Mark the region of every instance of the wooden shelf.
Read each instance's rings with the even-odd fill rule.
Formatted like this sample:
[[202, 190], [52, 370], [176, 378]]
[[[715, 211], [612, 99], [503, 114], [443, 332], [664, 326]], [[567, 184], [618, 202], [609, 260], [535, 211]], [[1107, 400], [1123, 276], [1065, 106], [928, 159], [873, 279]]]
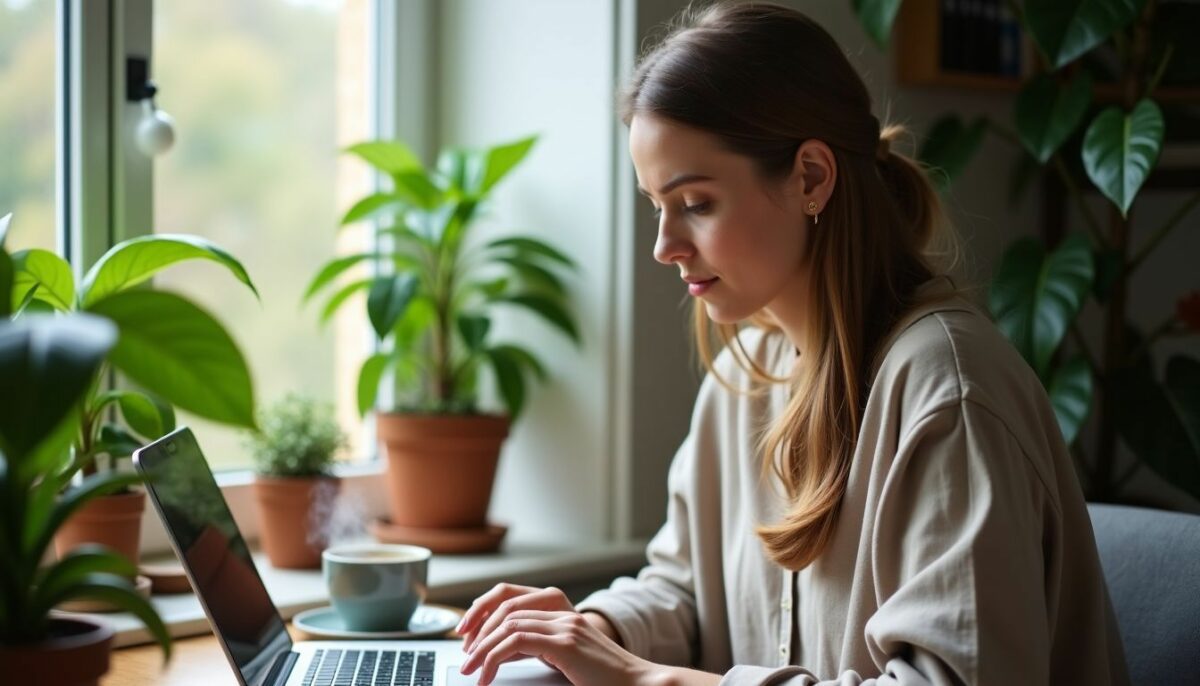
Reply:
[[1022, 86], [1024, 77], [1032, 61], [1032, 46], [1023, 35], [1020, 42], [1022, 75], [1018, 77], [945, 69], [941, 62], [942, 19], [939, 0], [908, 0], [901, 5], [893, 32], [898, 83], [909, 86], [981, 90], [1000, 92], [1017, 92]]

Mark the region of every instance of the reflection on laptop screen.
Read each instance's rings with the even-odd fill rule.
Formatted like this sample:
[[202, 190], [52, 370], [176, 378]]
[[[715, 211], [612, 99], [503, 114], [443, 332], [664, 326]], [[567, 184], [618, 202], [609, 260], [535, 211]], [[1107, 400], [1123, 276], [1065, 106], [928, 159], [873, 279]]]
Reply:
[[140, 450], [135, 456], [136, 465], [147, 477], [147, 487], [184, 566], [218, 636], [246, 684], [257, 684], [280, 653], [289, 651], [292, 645], [283, 623], [258, 574], [248, 549], [192, 433], [182, 428]]

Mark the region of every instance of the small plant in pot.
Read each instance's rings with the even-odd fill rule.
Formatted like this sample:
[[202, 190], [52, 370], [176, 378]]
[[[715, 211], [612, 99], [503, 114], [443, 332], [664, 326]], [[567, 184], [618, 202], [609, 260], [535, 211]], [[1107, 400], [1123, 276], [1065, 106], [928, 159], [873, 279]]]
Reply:
[[[530, 351], [511, 342], [494, 342], [491, 335], [493, 314], [505, 307], [532, 312], [578, 345], [579, 338], [561, 273], [575, 270], [574, 261], [542, 241], [527, 236], [510, 236], [485, 242], [475, 241], [470, 231], [486, 205], [493, 187], [524, 159], [535, 142], [533, 137], [478, 151], [447, 149], [440, 154], [435, 170], [426, 170], [415, 155], [400, 142], [367, 142], [348, 149], [391, 180], [390, 189], [364, 197], [347, 212], [342, 225], [377, 218], [377, 251], [336, 258], [316, 274], [305, 299], [327, 289], [333, 291], [321, 315], [324, 322], [356, 292], [367, 291], [367, 313], [382, 350], [364, 361], [358, 381], [358, 409], [365, 415], [375, 404], [382, 381], [391, 373], [392, 411], [376, 412], [377, 437], [386, 454], [391, 521], [374, 526], [376, 536], [396, 542], [412, 542], [445, 552], [487, 549], [498, 545], [504, 530], [487, 525], [487, 512], [501, 445], [525, 404], [527, 374], [545, 379], [544, 367]], [[490, 415], [479, 408], [477, 386], [482, 372], [493, 377], [506, 413]], [[333, 287], [337, 278], [363, 262], [376, 265], [376, 276]], [[463, 546], [451, 542], [449, 529], [482, 533]]]
[[[245, 360], [229, 334], [213, 316], [180, 295], [147, 287], [147, 281], [160, 271], [179, 262], [198, 259], [212, 261], [226, 268], [257, 295], [253, 285], [241, 264], [221, 248], [198, 237], [183, 235], [153, 235], [126, 240], [110, 248], [76, 284], [72, 267], [58, 255], [42, 249], [21, 250], [11, 254], [12, 286], [4, 298], [6, 317], [16, 320], [36, 314], [89, 314], [109, 322], [117, 332], [117, 340], [108, 351], [79, 402], [79, 426], [72, 439], [72, 468], [85, 476], [123, 469], [133, 450], [175, 428], [174, 407], [218, 422], [254, 428], [252, 383]], [[143, 491], [125, 486], [117, 492], [91, 500], [63, 526], [54, 542], [60, 556], [83, 543], [102, 543], [114, 548], [137, 566], [141, 516], [146, 502]], [[114, 372], [137, 387], [108, 388]], [[12, 217], [0, 218], [0, 234]]]
[[152, 606], [136, 592], [129, 578], [135, 567], [121, 555], [99, 545], [80, 546], [46, 567], [39, 566], [57, 530], [77, 511], [96, 498], [136, 483], [138, 476], [109, 471], [88, 476], [75, 486], [69, 485], [76, 473], [70, 445], [80, 426], [80, 404], [118, 336], [114, 325], [96, 316], [74, 313], [61, 318], [35, 314], [10, 323], [14, 262], [3, 249], [3, 226], [0, 220], [0, 388], [6, 389], [0, 396], [0, 479], [4, 516], [0, 518], [0, 665], [5, 683], [83, 686], [97, 683], [108, 667], [113, 631], [107, 624], [56, 613], [53, 608], [63, 601], [79, 598], [101, 599], [137, 616], [169, 657], [171, 638]]
[[346, 447], [346, 439], [333, 416], [332, 407], [292, 393], [259, 414], [259, 431], [250, 435], [249, 442], [255, 465], [256, 476], [254, 484], [263, 546], [272, 565], [279, 568], [318, 568], [321, 563], [321, 553], [328, 542], [321, 523], [328, 520], [341, 483], [331, 472], [338, 451]]

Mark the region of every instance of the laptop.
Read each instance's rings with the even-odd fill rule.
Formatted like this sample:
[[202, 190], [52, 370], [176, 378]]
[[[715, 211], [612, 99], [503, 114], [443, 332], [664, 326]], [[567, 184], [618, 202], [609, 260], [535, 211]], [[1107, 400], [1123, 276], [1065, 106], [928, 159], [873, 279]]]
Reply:
[[[466, 657], [459, 640], [385, 641], [292, 641], [281, 617], [262, 582], [248, 548], [192, 432], [184, 426], [133, 453], [134, 466], [146, 479], [146, 488], [198, 598], [240, 684], [250, 686], [463, 686], [476, 683], [480, 672], [464, 677], [458, 669]], [[557, 686], [570, 683], [558, 672], [533, 658], [502, 665], [493, 684]]]

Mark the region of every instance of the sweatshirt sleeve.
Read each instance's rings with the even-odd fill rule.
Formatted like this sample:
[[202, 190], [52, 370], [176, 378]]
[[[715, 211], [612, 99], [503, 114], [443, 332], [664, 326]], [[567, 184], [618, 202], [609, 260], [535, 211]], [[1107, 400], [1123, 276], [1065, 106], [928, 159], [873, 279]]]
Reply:
[[669, 490], [666, 522], [649, 543], [647, 549], [647, 564], [635, 578], [625, 577], [617, 578], [609, 588], [594, 593], [577, 606], [577, 610], [597, 612], [606, 617], [615, 628], [625, 649], [645, 659], [661, 664], [691, 665], [695, 656], [698, 633], [691, 534], [689, 526], [696, 467], [694, 432], [683, 441], [671, 465], [668, 478]]
[[723, 676], [722, 685], [850, 686], [867, 685], [910, 686], [1048, 684], [1052, 590], [1047, 588], [1043, 543], [1054, 536], [1044, 522], [1060, 520], [1035, 467], [1001, 420], [974, 402], [960, 402], [925, 415], [904, 438], [890, 467], [878, 477], [881, 481], [877, 509], [864, 526], [872, 526], [873, 589], [878, 609], [866, 624], [864, 637], [879, 674], [815, 675], [801, 667], [772, 668], [739, 665]]

